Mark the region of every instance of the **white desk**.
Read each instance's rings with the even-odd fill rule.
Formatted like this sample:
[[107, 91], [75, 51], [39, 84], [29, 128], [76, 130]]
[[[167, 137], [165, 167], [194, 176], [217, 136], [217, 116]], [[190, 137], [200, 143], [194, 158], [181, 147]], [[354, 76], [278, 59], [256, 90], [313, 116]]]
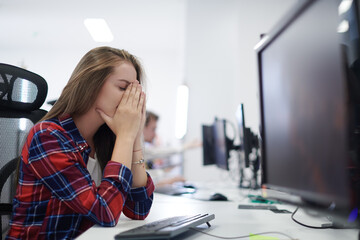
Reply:
[[[113, 228], [109, 228], [101, 227], [96, 225], [81, 235], [78, 239], [90, 240], [93, 239], [113, 239], [117, 233], [160, 219], [177, 215], [182, 215], [200, 213], [211, 213], [215, 214], [215, 219], [210, 222], [212, 228], [207, 228], [204, 223], [202, 230], [212, 234], [224, 237], [231, 237], [240, 236], [265, 232], [281, 232], [290, 236], [294, 239], [305, 240], [336, 240], [342, 239], [351, 240], [357, 240], [359, 230], [349, 229], [312, 229], [300, 226], [291, 219], [291, 214], [281, 213], [274, 213], [269, 210], [242, 210], [238, 209], [239, 203], [245, 204], [249, 201], [243, 197], [249, 191], [231, 188], [233, 189], [222, 189], [222, 193], [226, 193], [230, 201], [222, 202], [197, 200], [184, 197], [176, 197], [155, 193], [153, 205], [149, 216], [143, 221], [138, 221], [130, 220], [122, 214], [117, 226]], [[189, 232], [176, 238], [189, 240], [194, 239], [217, 239], [194, 231]], [[308, 224], [320, 224], [315, 219], [308, 218], [300, 212], [295, 215], [303, 221], [307, 221]], [[276, 237], [281, 240], [290, 238], [277, 234], [262, 234], [263, 236]], [[279, 209], [286, 209], [293, 211], [296, 207], [284, 205], [277, 205]], [[254, 239], [246, 237], [241, 239]]]

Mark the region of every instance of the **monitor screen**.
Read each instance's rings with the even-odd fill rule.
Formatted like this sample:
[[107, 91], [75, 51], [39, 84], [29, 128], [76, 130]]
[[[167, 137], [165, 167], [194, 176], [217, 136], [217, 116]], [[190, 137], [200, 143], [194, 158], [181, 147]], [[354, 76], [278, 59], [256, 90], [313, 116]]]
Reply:
[[214, 134], [214, 142], [215, 156], [215, 160], [217, 167], [218, 167], [225, 170], [229, 170], [229, 163], [228, 165], [229, 154], [228, 143], [226, 135], [226, 121], [223, 119], [215, 119], [214, 126], [213, 124]]
[[263, 183], [263, 196], [278, 199], [305, 206], [327, 209], [331, 206], [335, 206], [337, 213], [347, 213], [350, 208], [349, 180], [347, 170], [349, 158], [348, 148], [349, 144], [348, 134], [347, 81], [343, 69], [342, 57], [337, 30], [338, 24], [338, 6], [335, 1], [323, 0], [316, 1], [301, 1], [260, 43], [256, 48], [258, 60], [259, 73], [262, 151]]
[[213, 125], [202, 125], [202, 140], [203, 160], [203, 165], [213, 165], [217, 162], [215, 162], [215, 157], [214, 138], [214, 129]]

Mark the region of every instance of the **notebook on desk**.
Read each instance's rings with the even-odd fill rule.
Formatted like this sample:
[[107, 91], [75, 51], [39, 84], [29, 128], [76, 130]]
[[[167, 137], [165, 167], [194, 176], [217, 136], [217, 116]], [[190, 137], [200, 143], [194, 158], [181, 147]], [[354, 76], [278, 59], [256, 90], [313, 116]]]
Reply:
[[210, 227], [209, 221], [213, 220], [216, 216], [213, 214], [196, 214], [198, 215], [182, 216], [177, 216], [163, 219], [143, 225], [139, 227], [126, 231], [120, 233], [115, 236], [115, 239], [122, 239], [120, 240], [129, 239], [143, 240], [146, 239], [169, 239], [173, 237], [177, 236], [189, 230], [190, 229], [205, 223]]

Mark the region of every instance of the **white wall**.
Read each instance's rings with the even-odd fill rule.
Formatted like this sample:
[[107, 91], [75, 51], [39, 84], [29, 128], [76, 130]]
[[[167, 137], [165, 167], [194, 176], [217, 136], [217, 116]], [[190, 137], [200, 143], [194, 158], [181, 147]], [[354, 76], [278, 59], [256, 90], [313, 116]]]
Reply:
[[[144, 65], [147, 81], [148, 109], [155, 111], [161, 116], [161, 123], [158, 130], [159, 135], [164, 137], [164, 142], [176, 142], [174, 136], [175, 128], [174, 124], [175, 120], [176, 87], [183, 80], [184, 71], [185, 11], [186, 1], [182, 0], [106, 0], [102, 1], [92, 0], [65, 0], [56, 2], [44, 0], [1, 0], [0, 5], [0, 32], [2, 32], [0, 39], [0, 62], [21, 66], [41, 75], [47, 80], [49, 89], [46, 101], [57, 99], [76, 65], [82, 56], [91, 49], [98, 46], [106, 45], [127, 50], [138, 57]], [[110, 43], [97, 43], [93, 41], [83, 24], [84, 18], [103, 17], [113, 31], [114, 41]], [[44, 103], [42, 108], [49, 110], [51, 106]]]
[[[48, 100], [56, 99], [60, 94], [76, 64], [85, 53], [92, 48], [103, 44], [94, 43], [85, 29], [82, 22], [86, 17], [105, 17], [114, 33], [115, 41], [107, 45], [126, 49], [139, 57], [144, 65], [148, 80], [148, 87], [147, 91], [148, 101], [147, 107], [160, 115], [158, 133], [162, 138], [164, 143], [176, 144], [175, 134], [176, 87], [184, 81], [190, 86], [190, 97], [188, 125], [188, 132], [184, 140], [201, 139], [201, 124], [211, 123], [215, 116], [227, 119], [235, 123], [235, 111], [238, 104], [244, 101], [246, 110], [246, 124], [256, 131], [259, 123], [258, 116], [257, 82], [255, 53], [253, 47], [258, 42], [260, 33], [266, 33], [297, 0], [135, 0], [131, 1], [121, 0], [105, 0], [100, 2], [95, 0], [87, 0], [52, 2], [45, 0], [2, 0], [0, 6], [0, 32], [5, 33], [0, 36], [0, 62], [23, 66], [41, 75], [48, 81], [49, 89]], [[202, 149], [188, 151], [184, 156], [185, 162], [185, 175], [190, 180], [209, 179], [227, 174], [213, 167], [202, 167]], [[44, 104], [45, 110], [50, 107]]]
[[[245, 106], [245, 121], [247, 126], [252, 128], [254, 132], [258, 132], [259, 121], [257, 65], [255, 55], [254, 47], [260, 38], [260, 34], [268, 32], [273, 26], [295, 2], [287, 0], [273, 0], [269, 1], [257, 0], [248, 1], [244, 0], [189, 0], [187, 8], [186, 57], [186, 79], [190, 87], [190, 98], [188, 132], [186, 139], [201, 138], [201, 124], [212, 123], [215, 116], [226, 119], [235, 124], [235, 112], [239, 103], [243, 102]], [[185, 176], [190, 180], [209, 180], [230, 175], [212, 166], [202, 167], [202, 153], [201, 149], [185, 152]], [[230, 125], [228, 129], [229, 137], [235, 136]]]

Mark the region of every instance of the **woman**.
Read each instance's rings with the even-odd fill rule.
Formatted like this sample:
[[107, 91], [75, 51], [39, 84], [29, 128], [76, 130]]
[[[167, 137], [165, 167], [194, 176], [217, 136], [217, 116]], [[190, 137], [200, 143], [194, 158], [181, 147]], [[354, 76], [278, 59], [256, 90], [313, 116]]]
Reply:
[[[80, 61], [56, 103], [44, 118], [31, 129], [22, 151], [17, 192], [13, 202], [14, 208], [7, 239], [73, 239], [95, 224], [103, 226], [115, 226], [122, 212], [128, 217], [134, 219], [143, 219], [148, 215], [152, 202], [154, 187], [151, 177], [145, 171], [142, 149], [142, 134], [145, 118], [145, 95], [142, 91], [142, 69], [136, 58], [125, 51], [107, 47], [99, 47], [88, 52]], [[101, 183], [97, 187], [87, 168], [89, 156], [98, 160], [103, 171]]]

